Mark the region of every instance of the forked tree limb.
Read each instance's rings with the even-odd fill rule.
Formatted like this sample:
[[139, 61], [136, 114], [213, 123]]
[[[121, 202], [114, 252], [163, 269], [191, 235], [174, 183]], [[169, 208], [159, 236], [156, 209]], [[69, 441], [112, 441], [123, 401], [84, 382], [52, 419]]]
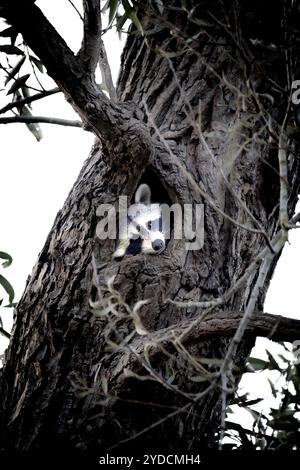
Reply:
[[[66, 98], [80, 116], [85, 126], [106, 143], [107, 147], [112, 146], [115, 151], [118, 143], [118, 158], [122, 155], [130, 156], [137, 166], [143, 154], [143, 166], [153, 151], [153, 146], [149, 131], [139, 118], [135, 105], [129, 103], [117, 105], [111, 102], [95, 82], [94, 71], [98, 61], [100, 41], [96, 47], [96, 41], [100, 33], [101, 19], [92, 19], [94, 10], [100, 9], [96, 0], [85, 1], [85, 30], [82, 49], [77, 57], [37, 6], [29, 0], [20, 1], [16, 0], [3, 0], [1, 4], [0, 15], [6, 19], [15, 29], [21, 33], [26, 43], [43, 63], [48, 73], [56, 82], [59, 87], [64, 93]], [[86, 57], [93, 52], [88, 61]]]
[[100, 0], [83, 0], [84, 18], [84, 28], [83, 39], [81, 47], [77, 55], [86, 68], [87, 73], [94, 75], [95, 71], [98, 61], [100, 53], [101, 23]]

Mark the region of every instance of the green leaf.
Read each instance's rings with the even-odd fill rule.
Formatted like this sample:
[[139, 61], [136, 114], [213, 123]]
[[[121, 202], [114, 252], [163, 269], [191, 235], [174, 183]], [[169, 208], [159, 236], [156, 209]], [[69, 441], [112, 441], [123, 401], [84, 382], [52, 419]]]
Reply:
[[[24, 98], [30, 98], [31, 96], [30, 90], [27, 86], [26, 84], [22, 85], [21, 88], [22, 94]], [[28, 106], [31, 108], [31, 107], [30, 103]]]
[[9, 75], [6, 79], [5, 81], [5, 85], [18, 73], [26, 59], [26, 58], [24, 55], [17, 63], [9, 73]]
[[14, 302], [10, 303], [6, 305], [4, 305], [4, 308], [15, 308], [17, 306], [17, 302]]
[[44, 67], [42, 62], [37, 58], [31, 55], [29, 55], [30, 60], [31, 60], [41, 73], [44, 73]]
[[7, 93], [7, 95], [14, 93], [20, 88], [22, 88], [27, 80], [29, 78], [30, 74], [27, 74], [17, 79], [13, 84]]
[[13, 27], [9, 27], [5, 29], [0, 32], [0, 37], [14, 37], [15, 33], [16, 35], [16, 31]]
[[138, 18], [135, 10], [131, 6], [128, 1], [129, 0], [122, 0], [122, 4], [126, 14], [128, 18], [130, 18], [132, 22], [136, 27], [138, 31], [142, 34], [144, 34], [144, 31], [142, 26]]
[[255, 370], [256, 371], [264, 370], [268, 368], [269, 364], [269, 362], [258, 358], [250, 357], [248, 360], [249, 363]]
[[103, 7], [101, 11], [101, 12], [105, 12], [109, 7], [111, 0], [107, 0], [107, 1]]
[[269, 364], [268, 369], [273, 370], [277, 370], [281, 372], [282, 372], [282, 370], [276, 361], [273, 355], [267, 350], [266, 349], [267, 356], [268, 354]]
[[277, 396], [277, 391], [272, 381], [268, 378], [269, 385], [270, 385], [273, 397], [276, 398]]
[[118, 8], [119, 4], [119, 0], [111, 0], [109, 3], [109, 18], [108, 25], [109, 27], [112, 23], [116, 15]]
[[5, 278], [0, 274], [0, 284], [4, 289], [5, 290], [9, 297], [9, 303], [12, 303], [14, 298], [15, 293], [13, 288], [7, 279]]
[[133, 9], [131, 5], [129, 4], [128, 0], [122, 0], [122, 4], [126, 14], [127, 14], [128, 17], [130, 17], [130, 15]]
[[2, 251], [0, 251], [0, 258], [5, 260], [2, 264], [3, 267], [5, 268], [11, 265], [13, 260], [11, 256], [7, 253]]
[[143, 35], [144, 35], [144, 31], [142, 25], [139, 20], [136, 14], [137, 13], [133, 11], [130, 16], [131, 19], [133, 23], [136, 27], [139, 32]]
[[260, 413], [259, 413], [251, 408], [247, 406], [245, 406], [244, 409], [248, 411], [254, 419], [256, 422], [260, 417]]
[[200, 363], [205, 364], [213, 366], [222, 366], [224, 362], [224, 360], [223, 359], [213, 358], [207, 358], [201, 357], [200, 359], [199, 357], [199, 362], [202, 362]]
[[104, 395], [107, 395], [108, 393], [108, 382], [106, 377], [102, 376], [101, 379], [101, 384]]
[[247, 407], [255, 405], [260, 402], [263, 401], [263, 398], [258, 398], [250, 400], [244, 402], [238, 403], [241, 407]]
[[234, 404], [236, 405], [240, 405], [242, 403], [247, 401], [248, 397], [248, 393], [245, 393], [245, 394], [238, 396], [237, 396], [230, 401], [231, 406], [232, 405]]
[[269, 426], [276, 430], [292, 431], [296, 432], [297, 431], [299, 427], [299, 423], [297, 419], [293, 417], [289, 417], [289, 419], [278, 419], [270, 420], [268, 423]]
[[287, 364], [290, 364], [291, 361], [281, 354], [278, 354], [278, 356], [281, 360]]
[[7, 54], [22, 55], [24, 55], [23, 51], [17, 47], [13, 45], [1, 45], [0, 48], [0, 52], [3, 52]]
[[[26, 123], [26, 125], [29, 130], [36, 139], [38, 142], [42, 140], [43, 134], [39, 124], [37, 123]], [[20, 111], [20, 116], [23, 116], [32, 117], [33, 115], [27, 105], [24, 105]]]
[[123, 15], [118, 17], [117, 20], [117, 31], [120, 32], [122, 31], [122, 29], [128, 18], [127, 14], [125, 12]]
[[197, 375], [199, 376], [194, 376], [190, 377], [190, 380], [193, 382], [200, 383], [209, 381], [207, 380], [209, 379], [205, 376]]

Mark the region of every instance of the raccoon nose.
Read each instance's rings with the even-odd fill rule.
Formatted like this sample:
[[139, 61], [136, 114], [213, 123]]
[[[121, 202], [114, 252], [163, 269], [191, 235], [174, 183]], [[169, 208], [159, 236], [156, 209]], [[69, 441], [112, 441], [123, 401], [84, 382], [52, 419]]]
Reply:
[[163, 249], [164, 247], [164, 241], [160, 239], [154, 239], [156, 240], [152, 241], [152, 247], [154, 251], [159, 251]]

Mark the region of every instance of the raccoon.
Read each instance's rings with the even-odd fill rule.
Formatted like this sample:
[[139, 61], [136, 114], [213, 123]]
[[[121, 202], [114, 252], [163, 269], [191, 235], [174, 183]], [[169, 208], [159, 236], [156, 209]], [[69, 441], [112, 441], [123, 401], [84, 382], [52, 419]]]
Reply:
[[146, 184], [141, 184], [138, 188], [135, 194], [135, 204], [128, 207], [127, 221], [127, 225], [121, 228], [117, 247], [113, 255], [113, 259], [120, 259], [128, 255], [136, 255], [141, 253], [150, 254], [160, 254], [165, 248], [166, 244], [162, 221], [162, 214], [160, 204], [156, 203], [151, 203], [151, 192], [150, 187]]

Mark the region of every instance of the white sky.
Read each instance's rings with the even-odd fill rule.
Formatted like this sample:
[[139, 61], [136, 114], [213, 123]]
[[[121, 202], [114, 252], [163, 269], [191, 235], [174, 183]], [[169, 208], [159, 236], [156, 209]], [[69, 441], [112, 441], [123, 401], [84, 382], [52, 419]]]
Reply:
[[[0, 266], [0, 272], [9, 279], [16, 291], [16, 300], [20, 299], [27, 277], [31, 272], [33, 266], [50, 230], [57, 212], [62, 206], [79, 172], [93, 142], [93, 135], [80, 129], [42, 124], [43, 138], [39, 144], [23, 124], [0, 125], [0, 219], [1, 223], [0, 238], [0, 251], [6, 251], [14, 257], [13, 265], [4, 271]], [[267, 296], [265, 307], [266, 312], [299, 318], [299, 301], [298, 297], [300, 246], [299, 229], [290, 234], [290, 245], [286, 246], [279, 262]], [[40, 0], [36, 2], [74, 51], [78, 50], [81, 40], [81, 22], [66, 0]], [[33, 104], [33, 114], [38, 115], [50, 116], [71, 119], [78, 119], [71, 107], [66, 103], [61, 95], [56, 95]], [[115, 32], [109, 32], [105, 39], [108, 54], [114, 76], [116, 80], [122, 46]], [[246, 390], [252, 390], [255, 395], [267, 394], [266, 381], [257, 387], [257, 382], [253, 383], [252, 375], [247, 374], [243, 380], [242, 385]], [[0, 312], [6, 328], [10, 329], [13, 310], [0, 308]], [[257, 356], [263, 354], [265, 340], [260, 340], [252, 355]], [[0, 108], [10, 100], [1, 92], [0, 97]], [[0, 336], [0, 353], [7, 345], [7, 340]], [[55, 87], [54, 83], [49, 78], [49, 88]], [[80, 7], [81, 1], [74, 1]]]

